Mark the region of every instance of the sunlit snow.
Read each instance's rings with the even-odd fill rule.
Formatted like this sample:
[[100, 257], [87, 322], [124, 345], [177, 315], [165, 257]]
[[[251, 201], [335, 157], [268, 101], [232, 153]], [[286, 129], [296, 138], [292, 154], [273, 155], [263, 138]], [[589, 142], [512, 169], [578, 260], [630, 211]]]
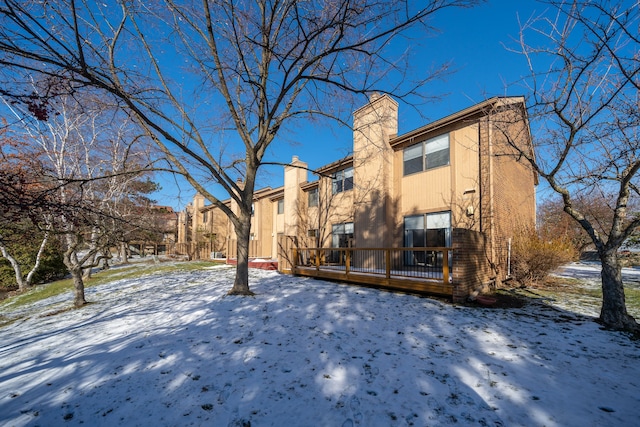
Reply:
[[[254, 297], [226, 296], [233, 282], [234, 268], [222, 268], [154, 275], [118, 281], [88, 289], [86, 298], [93, 303], [79, 310], [58, 311], [72, 302], [70, 293], [22, 310], [23, 318], [0, 329], [0, 425], [15, 426], [403, 426], [637, 426], [640, 419], [640, 344], [621, 333], [606, 331], [586, 315], [536, 303], [521, 308], [493, 309], [457, 306], [427, 298], [287, 276], [272, 271], [249, 270]], [[0, 315], [11, 316], [10, 308], [4, 308]]]

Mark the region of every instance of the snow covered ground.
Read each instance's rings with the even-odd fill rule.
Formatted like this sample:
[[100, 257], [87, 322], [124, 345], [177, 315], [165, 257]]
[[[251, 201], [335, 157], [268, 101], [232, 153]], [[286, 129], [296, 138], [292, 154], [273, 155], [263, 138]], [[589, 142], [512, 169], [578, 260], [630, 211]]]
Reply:
[[[226, 266], [198, 271], [150, 275], [141, 278], [122, 280], [88, 289], [87, 298], [93, 303], [81, 309], [57, 312], [73, 298], [69, 294], [40, 303], [36, 309], [52, 315], [32, 315], [0, 329], [0, 425], [13, 426], [396, 426], [637, 426], [640, 421], [640, 343], [620, 333], [601, 330], [589, 317], [539, 304], [510, 309], [491, 309], [455, 306], [431, 299], [281, 275], [276, 272], [250, 270], [255, 297], [225, 296], [233, 280], [234, 269]], [[7, 307], [0, 315], [12, 316]]]

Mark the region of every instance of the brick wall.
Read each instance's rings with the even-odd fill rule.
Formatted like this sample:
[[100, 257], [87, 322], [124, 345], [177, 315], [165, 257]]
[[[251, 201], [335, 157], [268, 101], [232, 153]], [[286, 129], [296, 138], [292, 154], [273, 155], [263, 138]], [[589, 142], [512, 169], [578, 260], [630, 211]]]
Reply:
[[453, 236], [453, 272], [452, 270], [454, 284], [453, 297], [454, 302], [459, 302], [463, 301], [470, 295], [488, 291], [490, 283], [494, 280], [495, 276], [490, 264], [488, 254], [489, 249], [487, 239], [483, 233], [467, 229], [458, 228], [454, 228], [452, 232]]
[[[519, 145], [528, 143], [528, 130], [522, 121], [516, 121], [521, 118], [520, 110], [506, 110], [499, 113], [493, 118], [494, 134], [493, 142], [494, 206], [494, 241], [495, 262], [499, 267], [499, 282], [508, 277], [508, 264], [509, 240], [518, 237], [520, 233], [535, 228], [535, 205], [535, 176], [530, 166], [525, 160], [520, 157], [510, 143]], [[506, 138], [505, 134], [509, 134], [509, 142]]]
[[529, 144], [528, 128], [519, 108], [506, 108], [495, 111], [480, 120], [480, 207], [481, 213], [479, 229], [485, 240], [485, 253], [497, 287], [508, 277], [509, 265], [509, 242], [523, 230], [535, 226], [535, 188], [536, 178], [530, 167], [511, 145]]

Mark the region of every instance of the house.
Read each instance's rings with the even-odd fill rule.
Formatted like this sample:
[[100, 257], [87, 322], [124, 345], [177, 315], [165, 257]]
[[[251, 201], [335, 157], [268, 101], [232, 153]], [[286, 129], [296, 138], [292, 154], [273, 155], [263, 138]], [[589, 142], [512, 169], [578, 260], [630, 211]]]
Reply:
[[[255, 192], [250, 251], [250, 256], [279, 259], [283, 270], [294, 268], [294, 273], [302, 273], [297, 267], [300, 259], [319, 270], [319, 251], [298, 252], [293, 267], [290, 263], [292, 248], [346, 248], [326, 252], [320, 258], [352, 271], [381, 264], [380, 255], [364, 254], [365, 248], [404, 248], [393, 256], [387, 255], [387, 264], [425, 267], [439, 263], [448, 278], [433, 292], [448, 294], [458, 300], [509, 278], [510, 240], [521, 231], [535, 226], [535, 218], [537, 176], [513, 147], [532, 150], [525, 103], [523, 97], [495, 97], [402, 135], [398, 135], [398, 103], [387, 95], [374, 95], [368, 104], [354, 112], [353, 154], [309, 173], [305, 162], [294, 156], [290, 164], [284, 167], [284, 186], [275, 189], [267, 188]], [[179, 219], [184, 231], [179, 234], [179, 243], [212, 241], [208, 250], [233, 258], [235, 254], [234, 230], [218, 208], [205, 205], [203, 197], [198, 195]], [[391, 287], [412, 287], [403, 279]], [[437, 250], [410, 250], [405, 248], [436, 248]]]
[[119, 250], [123, 254], [126, 249], [130, 253], [142, 255], [148, 254], [152, 254], [156, 255], [171, 252], [175, 246], [177, 239], [176, 231], [177, 227], [178, 214], [169, 206], [152, 205], [145, 207], [136, 207], [131, 216], [139, 218], [139, 225], [133, 228], [123, 227], [120, 231], [122, 234], [122, 239]]

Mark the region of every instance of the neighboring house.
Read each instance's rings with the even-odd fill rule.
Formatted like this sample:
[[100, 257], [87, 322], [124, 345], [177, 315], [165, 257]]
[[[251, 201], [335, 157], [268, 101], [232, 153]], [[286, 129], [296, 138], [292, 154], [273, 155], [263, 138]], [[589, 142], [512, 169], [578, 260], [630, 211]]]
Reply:
[[161, 240], [156, 243], [165, 244], [173, 244], [176, 242], [177, 218], [178, 216], [171, 206], [153, 206], [151, 209], [151, 221], [156, 227], [158, 233], [161, 233]]
[[130, 252], [141, 255], [150, 254], [164, 254], [172, 251], [177, 241], [178, 215], [172, 207], [154, 205], [149, 207], [139, 208], [131, 214], [139, 217], [139, 221], [143, 226], [133, 229], [123, 228], [122, 232], [124, 233], [121, 243], [120, 252], [128, 247]]
[[[287, 270], [291, 247], [375, 248], [428, 247], [453, 248], [450, 260], [454, 299], [462, 299], [483, 285], [498, 283], [508, 278], [510, 241], [519, 231], [535, 226], [535, 188], [538, 178], [507, 141], [528, 149], [532, 145], [523, 97], [495, 97], [402, 135], [398, 135], [398, 105], [389, 95], [372, 96], [368, 104], [354, 112], [353, 154], [314, 171], [315, 179], [310, 181], [306, 163], [294, 156], [291, 163], [284, 167], [284, 186], [276, 189], [267, 188], [255, 192], [250, 256], [280, 259], [282, 268]], [[205, 205], [203, 196], [198, 195], [179, 219], [182, 231], [178, 233], [178, 243], [214, 241], [209, 251], [235, 257], [235, 237], [229, 222], [219, 209]]]

